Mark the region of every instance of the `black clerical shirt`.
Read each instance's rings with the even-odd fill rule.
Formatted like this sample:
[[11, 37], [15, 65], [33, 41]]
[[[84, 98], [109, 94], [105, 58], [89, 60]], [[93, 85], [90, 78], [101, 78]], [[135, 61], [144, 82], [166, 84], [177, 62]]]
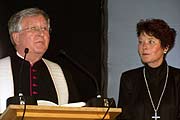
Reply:
[[[14, 86], [14, 94], [17, 95], [19, 90], [21, 89], [24, 95], [27, 96], [36, 96], [34, 97], [38, 100], [47, 100], [55, 103], [58, 104], [58, 100], [57, 95], [53, 81], [47, 67], [43, 61], [42, 59], [38, 61], [33, 65], [32, 65], [27, 61], [25, 61], [21, 58], [16, 55], [15, 55], [11, 57], [11, 62], [13, 74]], [[22, 73], [20, 73], [21, 65], [22, 67], [22, 62], [24, 62], [23, 64]]]

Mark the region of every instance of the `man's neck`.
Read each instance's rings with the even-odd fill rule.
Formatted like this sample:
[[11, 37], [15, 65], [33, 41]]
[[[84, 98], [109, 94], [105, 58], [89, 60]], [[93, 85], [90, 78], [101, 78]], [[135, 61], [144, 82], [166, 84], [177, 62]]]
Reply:
[[[43, 57], [41, 56], [33, 55], [30, 53], [28, 53], [25, 60], [29, 62], [30, 62], [31, 66], [32, 65], [38, 61]], [[16, 52], [17, 56], [18, 56], [23, 59], [24, 59], [24, 55], [23, 57], [18, 51]]]

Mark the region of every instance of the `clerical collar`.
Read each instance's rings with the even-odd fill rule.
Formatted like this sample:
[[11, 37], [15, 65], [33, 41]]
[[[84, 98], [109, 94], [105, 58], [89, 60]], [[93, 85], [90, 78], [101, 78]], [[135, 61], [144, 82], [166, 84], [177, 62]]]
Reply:
[[17, 56], [18, 56], [23, 59], [25, 58], [19, 54], [17, 50], [16, 52]]
[[[24, 60], [24, 57], [19, 54], [17, 50], [16, 52], [17, 56]], [[34, 65], [32, 63], [28, 61], [32, 66]], [[26, 59], [25, 61], [27, 61]]]

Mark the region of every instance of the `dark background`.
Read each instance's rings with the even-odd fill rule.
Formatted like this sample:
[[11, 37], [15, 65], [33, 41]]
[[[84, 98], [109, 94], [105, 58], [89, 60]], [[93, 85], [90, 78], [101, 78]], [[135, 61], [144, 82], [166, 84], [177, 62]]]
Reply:
[[33, 7], [37, 7], [44, 10], [49, 16], [51, 20], [51, 27], [52, 29], [50, 46], [44, 57], [56, 62], [65, 70], [69, 71], [73, 80], [74, 80], [82, 97], [82, 100], [85, 101], [90, 98], [96, 96], [96, 87], [93, 82], [92, 78], [83, 73], [79, 68], [75, 66], [58, 52], [63, 49], [66, 53], [68, 55], [75, 61], [81, 65], [90, 73], [94, 76], [98, 83], [102, 95], [106, 96], [107, 76], [106, 64], [107, 48], [106, 35], [105, 37], [106, 27], [106, 19], [105, 21], [106, 7], [105, 0], [60, 0], [55, 2], [54, 0], [6, 0], [6, 2], [1, 0], [0, 7], [0, 58], [4, 57], [10, 54], [13, 48], [10, 42], [9, 37], [7, 25], [8, 20], [12, 14], [16, 12], [25, 8]]

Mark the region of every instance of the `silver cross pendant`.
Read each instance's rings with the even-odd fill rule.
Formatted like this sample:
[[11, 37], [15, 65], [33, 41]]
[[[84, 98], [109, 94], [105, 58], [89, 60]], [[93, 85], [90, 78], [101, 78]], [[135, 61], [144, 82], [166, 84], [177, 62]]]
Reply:
[[157, 111], [155, 111], [155, 115], [151, 117], [155, 119], [153, 120], [156, 120], [160, 118], [161, 117], [157, 115]]

